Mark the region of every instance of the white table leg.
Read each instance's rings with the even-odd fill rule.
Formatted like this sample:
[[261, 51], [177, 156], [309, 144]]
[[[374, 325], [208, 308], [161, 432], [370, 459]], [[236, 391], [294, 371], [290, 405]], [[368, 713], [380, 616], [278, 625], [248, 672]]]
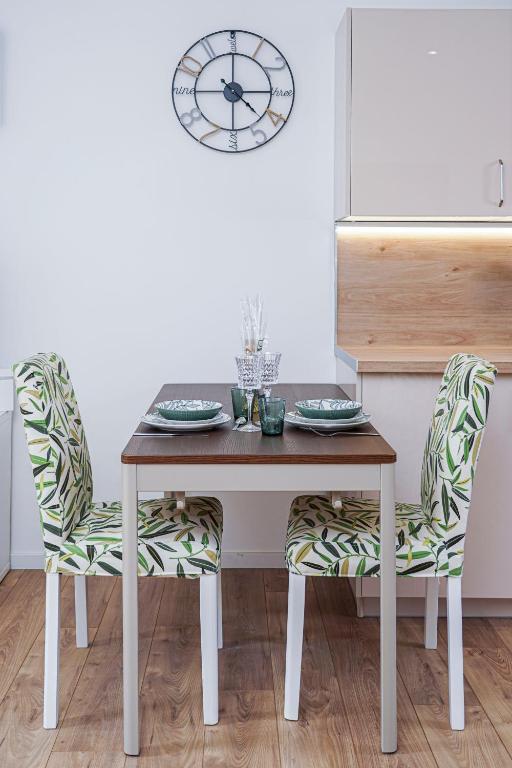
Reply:
[[426, 583], [425, 615], [424, 622], [424, 644], [426, 649], [437, 649], [438, 619], [439, 578], [435, 577], [429, 577], [425, 579]]
[[396, 565], [395, 542], [395, 511], [394, 464], [381, 464], [380, 512], [381, 556], [380, 601], [381, 684], [381, 747], [383, 753], [391, 753], [397, 750], [396, 651]]
[[138, 690], [138, 628], [137, 541], [137, 465], [123, 464], [123, 630], [123, 700], [124, 722], [124, 752], [129, 755], [139, 755]]
[[87, 605], [87, 584], [85, 575], [74, 575], [74, 582], [75, 604], [75, 624], [76, 644], [78, 648], [88, 648], [88, 628]]
[[59, 674], [60, 642], [60, 573], [47, 573], [46, 578], [46, 606], [45, 639], [44, 680], [44, 694], [43, 727], [48, 730], [57, 728], [59, 716]]

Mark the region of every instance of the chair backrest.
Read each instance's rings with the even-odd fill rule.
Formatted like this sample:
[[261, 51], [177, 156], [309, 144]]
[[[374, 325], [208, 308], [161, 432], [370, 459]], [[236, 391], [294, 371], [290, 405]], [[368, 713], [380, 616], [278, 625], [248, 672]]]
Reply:
[[423, 509], [433, 530], [444, 541], [438, 551], [438, 572], [456, 576], [462, 573], [464, 544], [476, 465], [487, 420], [491, 392], [495, 381], [496, 369], [491, 363], [470, 354], [456, 354], [448, 362], [435, 403], [434, 413], [427, 438], [423, 461], [421, 479], [421, 499]]
[[43, 537], [47, 559], [59, 551], [61, 543], [92, 502], [92, 478], [88, 447], [76, 399], [67, 368], [62, 358], [54, 353], [41, 353], [15, 364], [13, 369], [17, 394], [25, 431], [35, 484], [37, 499], [40, 510]]

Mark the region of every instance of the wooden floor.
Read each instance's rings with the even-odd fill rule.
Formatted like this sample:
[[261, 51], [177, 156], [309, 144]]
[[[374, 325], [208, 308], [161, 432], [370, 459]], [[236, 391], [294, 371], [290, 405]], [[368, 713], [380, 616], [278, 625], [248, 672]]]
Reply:
[[90, 648], [78, 650], [74, 645], [73, 580], [63, 579], [60, 728], [52, 732], [41, 729], [44, 616], [44, 575], [36, 571], [12, 571], [0, 585], [0, 768], [218, 768], [330, 768], [388, 766], [408, 768], [512, 767], [512, 620], [465, 620], [466, 731], [455, 733], [448, 726], [446, 628], [441, 621], [439, 651], [426, 651], [422, 646], [422, 620], [399, 620], [398, 670], [399, 753], [387, 757], [379, 753], [379, 651], [377, 619], [356, 619], [350, 590], [346, 579], [308, 579], [300, 720], [295, 723], [282, 719], [287, 583], [284, 571], [228, 570], [223, 572], [224, 648], [220, 653], [220, 723], [215, 727], [202, 726], [199, 632], [198, 581], [150, 578], [140, 580], [141, 757], [125, 758], [122, 748], [121, 670], [121, 583], [116, 577], [89, 578]]

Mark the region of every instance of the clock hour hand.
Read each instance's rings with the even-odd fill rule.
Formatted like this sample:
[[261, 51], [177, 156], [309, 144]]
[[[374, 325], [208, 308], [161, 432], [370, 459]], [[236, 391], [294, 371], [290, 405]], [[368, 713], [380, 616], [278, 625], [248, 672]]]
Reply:
[[221, 79], [221, 83], [223, 83], [232, 93], [234, 95], [238, 97], [238, 100], [240, 100], [255, 114], [259, 117], [260, 117], [256, 111], [251, 105], [248, 101], [247, 101], [241, 96], [222, 78]]

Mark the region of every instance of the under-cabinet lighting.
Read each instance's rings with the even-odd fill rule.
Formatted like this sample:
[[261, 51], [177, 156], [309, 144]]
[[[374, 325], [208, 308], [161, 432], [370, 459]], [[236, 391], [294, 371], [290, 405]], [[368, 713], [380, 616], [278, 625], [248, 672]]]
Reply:
[[512, 227], [501, 225], [446, 226], [417, 224], [407, 224], [399, 225], [338, 223], [337, 228], [339, 236], [356, 236], [367, 237], [372, 236], [404, 238], [441, 238], [445, 239], [451, 237], [490, 237], [510, 240], [512, 248]]
[[484, 216], [480, 217], [460, 216], [384, 216], [371, 215], [373, 216], [347, 216], [336, 219], [336, 223], [354, 222], [374, 224], [375, 223], [399, 223], [403, 222], [408, 223], [443, 224], [451, 224], [466, 223], [472, 225], [503, 224], [512, 223], [512, 216]]

